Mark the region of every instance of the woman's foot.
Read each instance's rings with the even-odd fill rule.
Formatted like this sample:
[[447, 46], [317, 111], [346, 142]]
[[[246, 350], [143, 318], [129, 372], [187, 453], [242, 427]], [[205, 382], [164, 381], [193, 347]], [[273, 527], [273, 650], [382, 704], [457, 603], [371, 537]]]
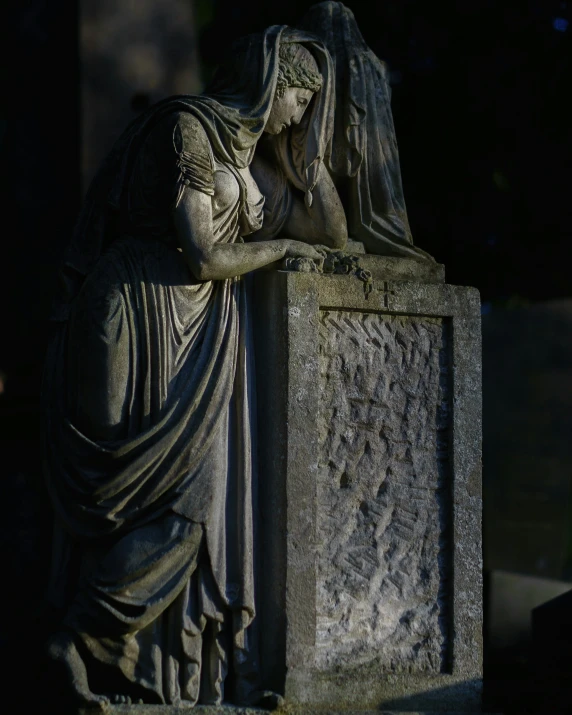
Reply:
[[101, 712], [105, 712], [109, 706], [109, 700], [106, 696], [94, 694], [89, 688], [87, 674], [83, 661], [77, 650], [72, 633], [62, 631], [53, 635], [47, 643], [47, 652], [49, 657], [62, 674], [68, 686], [70, 696], [79, 706]]
[[125, 695], [113, 695], [111, 699], [112, 704], [132, 704], [132, 701], [130, 697]]

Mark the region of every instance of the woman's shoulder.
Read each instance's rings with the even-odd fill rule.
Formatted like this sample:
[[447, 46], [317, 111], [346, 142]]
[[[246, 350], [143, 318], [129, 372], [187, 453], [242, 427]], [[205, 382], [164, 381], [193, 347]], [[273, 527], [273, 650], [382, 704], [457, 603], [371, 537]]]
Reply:
[[184, 153], [193, 154], [199, 154], [212, 156], [212, 148], [207, 134], [200, 120], [195, 116], [189, 112], [181, 111], [175, 111], [166, 118], [166, 129], [170, 132], [172, 143], [176, 153], [180, 155]]
[[201, 155], [207, 158], [212, 158], [212, 149], [210, 141], [201, 121], [189, 112], [179, 110], [170, 113], [162, 117], [155, 125], [148, 136], [148, 142], [155, 147], [161, 147], [162, 153], [168, 145], [177, 155], [188, 154]]

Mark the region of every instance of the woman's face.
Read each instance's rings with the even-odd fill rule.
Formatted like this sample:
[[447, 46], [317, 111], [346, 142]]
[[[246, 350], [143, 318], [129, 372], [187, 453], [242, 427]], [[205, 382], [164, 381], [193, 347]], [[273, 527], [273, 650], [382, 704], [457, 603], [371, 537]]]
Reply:
[[268, 120], [263, 131], [273, 134], [278, 134], [285, 128], [291, 125], [299, 123], [313, 95], [312, 90], [295, 87], [287, 87], [282, 97], [275, 97]]

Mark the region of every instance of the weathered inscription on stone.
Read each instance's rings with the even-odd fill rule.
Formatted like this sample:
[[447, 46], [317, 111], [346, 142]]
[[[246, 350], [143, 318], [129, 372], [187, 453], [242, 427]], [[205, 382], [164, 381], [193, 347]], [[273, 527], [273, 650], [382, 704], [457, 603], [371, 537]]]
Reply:
[[447, 322], [438, 318], [398, 316], [324, 309], [320, 314], [320, 357], [321, 389], [319, 421], [320, 459], [318, 487], [317, 667], [328, 670], [344, 663], [357, 665], [375, 661], [387, 672], [442, 672], [447, 670], [449, 571], [448, 535], [450, 508], [448, 469], [449, 439], [449, 383]]

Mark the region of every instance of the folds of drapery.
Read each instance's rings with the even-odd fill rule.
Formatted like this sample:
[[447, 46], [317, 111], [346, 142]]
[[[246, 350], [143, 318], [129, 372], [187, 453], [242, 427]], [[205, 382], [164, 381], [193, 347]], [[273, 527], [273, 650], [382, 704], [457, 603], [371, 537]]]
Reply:
[[[228, 281], [189, 284], [189, 275], [178, 252], [164, 248], [163, 261], [145, 253], [145, 243], [132, 240], [113, 247], [91, 275], [75, 307], [77, 322], [96, 340], [108, 342], [116, 357], [110, 357], [110, 372], [118, 360], [129, 362], [127, 387], [129, 408], [126, 413], [125, 437], [114, 442], [95, 442], [72, 422], [62, 403], [70, 391], [63, 374], [50, 380], [52, 387], [59, 385], [59, 401], [48, 400], [47, 450], [48, 466], [54, 477], [48, 481], [57, 512], [70, 531], [81, 538], [99, 537], [145, 522], [169, 505], [199, 469], [229, 403], [235, 376], [238, 335], [237, 285]], [[52, 348], [61, 354], [51, 357], [49, 368], [61, 372], [71, 356], [64, 353], [64, 335]], [[112, 331], [112, 320], [121, 323], [121, 332], [112, 339], [101, 330]], [[88, 358], [80, 344], [77, 358]], [[178, 270], [180, 283], [168, 267]]]
[[[219, 648], [223, 625], [246, 679], [255, 680], [249, 632], [255, 612], [254, 581], [252, 451], [252, 350], [244, 281], [234, 280], [199, 283], [192, 280], [180, 252], [157, 241], [128, 238], [118, 241], [97, 264], [76, 299], [69, 322], [59, 324], [53, 336], [46, 367], [46, 403], [45, 454], [48, 486], [57, 515], [50, 600], [69, 609], [65, 623], [81, 637], [84, 650], [99, 662], [115, 668], [135, 686], [155, 692], [158, 702], [192, 701], [198, 694], [202, 628], [208, 631], [206, 648], [214, 648], [212, 668], [223, 668], [228, 655]], [[122, 433], [113, 442], [93, 439], [76, 420], [82, 377], [89, 373], [89, 365], [104, 363], [108, 377], [102, 400], [115, 393], [127, 406], [121, 425]], [[81, 573], [76, 586], [69, 590], [70, 552], [81, 550]], [[192, 525], [200, 526], [202, 557], [197, 567], [197, 531]], [[206, 692], [222, 674], [211, 676]]]
[[[334, 129], [326, 164], [336, 182], [344, 184], [343, 199], [348, 221], [348, 232], [353, 239], [363, 242], [368, 252], [377, 254], [408, 257], [433, 261], [431, 256], [413, 244], [404, 198], [396, 137], [391, 108], [391, 92], [386, 65], [378, 59], [366, 44], [358, 28], [352, 12], [340, 2], [327, 1], [314, 5], [299, 23], [299, 27], [314, 34], [323, 41], [332, 57], [335, 69], [335, 98]], [[290, 138], [282, 137], [280, 153], [289, 160], [282, 159], [291, 176], [299, 149], [296, 130]]]
[[280, 43], [300, 42], [308, 47], [318, 59], [324, 82], [311, 107], [311, 121], [303, 139], [303, 156], [299, 186], [310, 196], [319, 174], [331, 136], [333, 111], [333, 71], [330, 57], [322, 42], [305, 31], [276, 25], [261, 33], [243, 38], [232, 51], [229, 62], [223, 63], [203, 96], [182, 95], [168, 98], [154, 105], [132, 122], [118, 139], [97, 173], [88, 191], [69, 246], [64, 253], [52, 315], [53, 321], [66, 321], [71, 305], [85, 278], [95, 266], [99, 258], [121, 233], [122, 212], [128, 183], [135, 158], [145, 138], [155, 125], [169, 113], [188, 112], [198, 119], [207, 134], [217, 160], [238, 168], [248, 166], [252, 159], [256, 144], [262, 135], [274, 99], [278, 72]]
[[[192, 282], [181, 253], [158, 242], [130, 239], [118, 242], [99, 263], [86, 282], [76, 302], [70, 325], [63, 322], [52, 338], [46, 369], [46, 405], [45, 454], [48, 486], [59, 521], [76, 541], [87, 543], [110, 536], [113, 540], [174, 510], [193, 521], [206, 524], [210, 559], [219, 590], [227, 604], [254, 612], [252, 546], [251, 431], [249, 397], [251, 392], [246, 308], [243, 281]], [[73, 385], [73, 376], [90, 361], [110, 363], [107, 393], [126, 393], [122, 436], [111, 443], [92, 439], [74, 420], [74, 402], [82, 385]], [[122, 362], [128, 366], [128, 371], [116, 369]]]
[[64, 620], [65, 626], [75, 632], [80, 650], [87, 661], [90, 685], [96, 692], [108, 692], [113, 682], [118, 691], [147, 702], [189, 706], [199, 702], [206, 704], [220, 704], [228, 690], [225, 686], [226, 674], [233, 667], [235, 694], [246, 701], [258, 682], [256, 658], [251, 640], [250, 617], [247, 611], [225, 609], [218, 593], [204, 544], [204, 526], [170, 512], [161, 519], [134, 530], [106, 549], [93, 548], [84, 553], [84, 572], [75, 599]]

